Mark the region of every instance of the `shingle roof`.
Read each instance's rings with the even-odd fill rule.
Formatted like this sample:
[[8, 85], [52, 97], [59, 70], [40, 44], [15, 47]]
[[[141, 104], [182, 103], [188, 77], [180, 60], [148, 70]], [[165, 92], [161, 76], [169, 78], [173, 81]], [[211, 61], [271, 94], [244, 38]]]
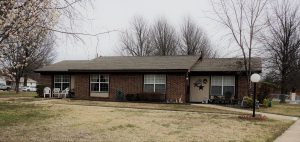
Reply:
[[[210, 71], [245, 71], [244, 61], [243, 58], [215, 58], [213, 59], [204, 59], [197, 62], [191, 69], [191, 71], [197, 71], [201, 72]], [[262, 69], [262, 65], [261, 58], [251, 58], [251, 70], [254, 71], [261, 71]]]
[[[199, 56], [145, 56], [141, 57], [133, 56], [107, 56], [105, 57], [101, 57], [91, 60], [73, 60], [62, 61], [36, 70], [36, 72], [56, 72], [79, 71], [121, 71], [150, 70], [187, 70], [203, 72], [208, 71], [244, 71], [243, 62], [242, 58], [223, 58], [207, 59], [203, 59], [198, 61]], [[261, 62], [260, 58], [252, 58], [252, 66], [254, 71], [261, 71]]]
[[36, 70], [37, 72], [52, 71], [57, 71], [80, 70], [104, 70], [102, 71], [109, 70], [187, 70], [196, 62], [199, 57], [197, 56], [148, 56], [144, 57], [130, 56], [107, 56], [105, 57], [100, 57], [93, 60], [87, 61], [88, 60], [72, 61], [62, 61], [52, 65], [46, 66], [40, 69]]

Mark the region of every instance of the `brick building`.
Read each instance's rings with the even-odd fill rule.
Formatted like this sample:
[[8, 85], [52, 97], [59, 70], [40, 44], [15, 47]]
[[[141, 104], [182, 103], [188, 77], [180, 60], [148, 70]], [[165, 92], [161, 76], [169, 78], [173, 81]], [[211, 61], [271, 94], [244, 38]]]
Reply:
[[[247, 94], [247, 79], [245, 75], [245, 70], [243, 64], [243, 60], [239, 58], [225, 58], [203, 59], [198, 56], [158, 56], [138, 57], [116, 56], [107, 57], [101, 57], [91, 60], [63, 61], [41, 68], [35, 71], [41, 74], [41, 80], [39, 83], [47, 86], [51, 88], [58, 88], [62, 89], [69, 88], [74, 90], [76, 99], [103, 100], [112, 101], [116, 101], [118, 92], [122, 92], [125, 96], [131, 94], [140, 94], [152, 96], [161, 95], [163, 100], [167, 102], [201, 102], [216, 96], [223, 96], [228, 93], [238, 100]], [[260, 58], [252, 58], [252, 72], [261, 72], [261, 62]]]

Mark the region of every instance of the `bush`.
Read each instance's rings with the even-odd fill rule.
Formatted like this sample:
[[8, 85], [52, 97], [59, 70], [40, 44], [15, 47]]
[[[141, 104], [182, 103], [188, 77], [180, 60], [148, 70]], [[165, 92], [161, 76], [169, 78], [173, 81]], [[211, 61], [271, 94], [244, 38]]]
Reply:
[[126, 96], [126, 100], [129, 101], [138, 101], [139, 100], [138, 95], [139, 94], [127, 94]]
[[247, 96], [245, 98], [244, 96], [243, 103], [243, 107], [252, 107], [253, 103], [253, 99]]
[[266, 98], [262, 101], [264, 102], [262, 103], [264, 107], [270, 107], [270, 100]]
[[37, 90], [38, 91], [36, 91], [39, 97], [43, 97], [43, 91], [46, 86], [44, 85], [38, 85], [36, 86]]
[[122, 91], [118, 90], [116, 93], [116, 100], [119, 101], [124, 101], [124, 93]]
[[139, 98], [139, 101], [143, 101], [158, 102], [163, 102], [165, 99], [165, 94], [157, 93], [141, 93], [136, 96]]

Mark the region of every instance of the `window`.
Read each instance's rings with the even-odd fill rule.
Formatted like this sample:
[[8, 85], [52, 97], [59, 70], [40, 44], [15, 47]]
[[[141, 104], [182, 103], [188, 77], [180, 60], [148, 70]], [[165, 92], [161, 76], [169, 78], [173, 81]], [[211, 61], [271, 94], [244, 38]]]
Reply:
[[90, 78], [90, 86], [91, 92], [93, 92], [108, 93], [109, 91], [109, 76], [107, 75], [97, 74], [93, 74], [95, 75], [91, 75]]
[[70, 75], [54, 75], [54, 88], [60, 88], [60, 90], [63, 90], [70, 87]]
[[150, 92], [161, 93], [165, 93], [166, 89], [166, 75], [162, 75], [160, 74], [158, 75], [144, 75], [144, 92]]
[[235, 77], [233, 76], [212, 76], [211, 79], [211, 95], [217, 96], [221, 96], [226, 94], [230, 94], [229, 93], [233, 95], [235, 94]]

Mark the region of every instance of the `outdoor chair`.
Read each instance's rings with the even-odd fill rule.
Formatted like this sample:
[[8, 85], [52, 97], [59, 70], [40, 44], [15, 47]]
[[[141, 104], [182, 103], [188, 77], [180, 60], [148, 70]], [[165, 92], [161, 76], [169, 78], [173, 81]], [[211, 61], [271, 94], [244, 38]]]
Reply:
[[60, 88], [54, 88], [52, 93], [53, 97], [54, 97], [56, 94], [58, 98], [60, 95]]
[[49, 98], [51, 98], [51, 89], [48, 87], [45, 87], [43, 90], [43, 94], [45, 99], [46, 95], [49, 95]]
[[67, 88], [60, 93], [59, 94], [58, 98], [62, 97], [60, 98], [66, 98], [69, 92], [69, 88]]

